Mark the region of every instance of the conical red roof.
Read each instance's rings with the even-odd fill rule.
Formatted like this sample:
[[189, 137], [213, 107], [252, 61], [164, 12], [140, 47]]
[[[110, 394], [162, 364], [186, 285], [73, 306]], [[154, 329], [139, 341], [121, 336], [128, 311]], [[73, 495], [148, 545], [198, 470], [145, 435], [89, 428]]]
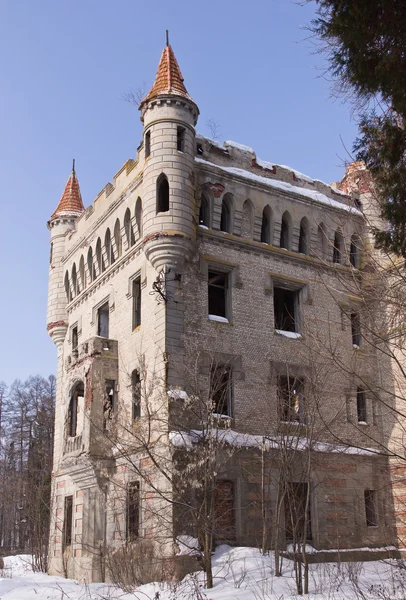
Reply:
[[184, 84], [184, 80], [172, 48], [169, 44], [164, 49], [161, 56], [154, 84], [146, 97], [142, 100], [141, 105], [155, 98], [160, 95], [174, 95], [183, 97], [193, 101], [186, 89]]
[[56, 209], [51, 218], [51, 220], [59, 216], [67, 215], [80, 215], [84, 210], [79, 184], [76, 174], [75, 169], [73, 164], [72, 171], [66, 185], [62, 196]]

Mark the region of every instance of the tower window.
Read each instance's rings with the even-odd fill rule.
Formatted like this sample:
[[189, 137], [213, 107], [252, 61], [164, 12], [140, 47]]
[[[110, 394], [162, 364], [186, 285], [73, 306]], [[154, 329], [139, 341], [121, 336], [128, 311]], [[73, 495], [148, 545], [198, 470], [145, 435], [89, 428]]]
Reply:
[[210, 376], [210, 398], [212, 403], [213, 413], [221, 415], [231, 416], [232, 402], [232, 373], [230, 367], [227, 365], [217, 365], [212, 368]]
[[291, 332], [298, 332], [298, 318], [297, 318], [299, 298], [299, 292], [296, 290], [289, 290], [282, 288], [274, 287], [274, 325], [276, 330]]
[[177, 127], [177, 150], [181, 152], [184, 152], [185, 142], [185, 129], [182, 127]]
[[201, 201], [199, 215], [199, 225], [202, 225], [206, 227], [210, 227], [209, 203], [208, 199], [204, 196], [204, 195], [201, 197]]
[[115, 396], [115, 392], [116, 382], [113, 380], [105, 380], [105, 394], [103, 410], [103, 423], [104, 429], [107, 429], [108, 422], [112, 419], [115, 408], [116, 400]]
[[361, 346], [361, 330], [360, 317], [359, 313], [351, 313], [351, 327], [352, 341], [353, 347], [358, 348]]
[[150, 155], [151, 149], [150, 151], [151, 137], [151, 132], [149, 131], [147, 131], [145, 135], [145, 158], [148, 158]]
[[79, 407], [79, 403], [84, 397], [84, 388], [82, 383], [78, 383], [75, 387], [71, 396], [69, 405], [68, 416], [68, 436], [73, 437], [77, 436], [77, 427]]
[[71, 545], [72, 541], [72, 536], [73, 514], [73, 496], [66, 496], [64, 502], [64, 515], [63, 538], [63, 546], [64, 548]]
[[376, 491], [372, 490], [364, 490], [365, 513], [366, 519], [366, 523], [368, 527], [374, 527], [378, 526], [377, 506]]
[[132, 326], [133, 330], [141, 325], [141, 281], [140, 277], [138, 277], [132, 281], [132, 295], [133, 305], [132, 322]]
[[161, 174], [158, 179], [157, 184], [157, 213], [165, 212], [169, 211], [169, 185], [167, 177], [163, 174]]
[[78, 347], [78, 329], [77, 325], [73, 327], [71, 331], [72, 351], [73, 352], [77, 353]]
[[138, 420], [141, 416], [141, 382], [139, 373], [136, 369], [132, 372], [131, 379], [132, 403], [132, 417], [133, 421]]
[[358, 423], [366, 423], [367, 421], [367, 407], [365, 390], [361, 388], [357, 388], [357, 417]]
[[228, 287], [229, 274], [224, 272], [209, 271], [208, 276], [208, 301], [209, 315], [218, 316], [227, 319]]
[[281, 421], [286, 422], [292, 422], [305, 423], [306, 421], [305, 413], [304, 386], [303, 380], [295, 377], [280, 377], [278, 381], [278, 392], [280, 408]]
[[98, 328], [97, 335], [101, 337], [108, 338], [109, 336], [109, 306], [108, 301], [99, 308], [97, 312], [98, 318]]
[[127, 510], [126, 521], [127, 527], [126, 536], [128, 541], [135, 539], [139, 536], [140, 505], [140, 486], [139, 482], [129, 482], [127, 490]]

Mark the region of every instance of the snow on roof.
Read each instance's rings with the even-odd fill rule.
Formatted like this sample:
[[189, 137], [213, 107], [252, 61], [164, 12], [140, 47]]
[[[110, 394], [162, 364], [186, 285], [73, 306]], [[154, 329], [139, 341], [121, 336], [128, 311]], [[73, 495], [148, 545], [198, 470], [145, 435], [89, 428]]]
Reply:
[[246, 145], [241, 144], [231, 140], [224, 142], [225, 147], [226, 146], [230, 146], [242, 151], [248, 152], [254, 154], [255, 154], [254, 150], [250, 147]]
[[335, 200], [316, 190], [312, 190], [293, 185], [283, 181], [260, 176], [243, 169], [235, 167], [227, 167], [215, 164], [195, 156], [195, 161], [200, 164], [216, 168], [227, 173], [238, 176], [244, 179], [276, 189], [295, 194], [305, 197], [316, 203], [321, 204], [362, 217], [362, 213], [354, 207]]

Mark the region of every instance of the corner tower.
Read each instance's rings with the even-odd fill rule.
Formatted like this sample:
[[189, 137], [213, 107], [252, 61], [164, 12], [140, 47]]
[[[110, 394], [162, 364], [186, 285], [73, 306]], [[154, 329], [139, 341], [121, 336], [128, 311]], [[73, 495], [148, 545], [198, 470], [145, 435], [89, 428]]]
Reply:
[[199, 113], [198, 107], [186, 90], [181, 72], [173, 51], [167, 39], [167, 44], [162, 53], [154, 83], [150, 91], [140, 104], [141, 120], [144, 126], [144, 144], [145, 156], [144, 179], [144, 247], [147, 258], [158, 271], [169, 268], [182, 269], [183, 262], [192, 252], [196, 235], [194, 185], [195, 127]]

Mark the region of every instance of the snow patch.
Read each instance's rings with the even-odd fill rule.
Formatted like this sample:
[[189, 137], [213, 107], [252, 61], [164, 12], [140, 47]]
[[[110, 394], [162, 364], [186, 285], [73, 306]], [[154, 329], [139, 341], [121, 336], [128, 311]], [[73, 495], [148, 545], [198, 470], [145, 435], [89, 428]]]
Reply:
[[199, 224], [199, 227], [202, 229], [208, 230], [209, 228], [206, 226], [202, 224]]
[[231, 140], [227, 141], [226, 141], [224, 145], [233, 147], [239, 150], [253, 154], [255, 154], [254, 150], [250, 147], [246, 145], [241, 144]]
[[186, 391], [184, 390], [176, 389], [172, 389], [167, 391], [168, 398], [169, 397], [175, 399], [181, 399], [186, 400], [188, 399], [188, 395]]
[[209, 320], [210, 320], [223, 323], [229, 323], [229, 320], [226, 318], [221, 316], [209, 314], [208, 316]]
[[199, 543], [197, 538], [187, 535], [181, 535], [176, 538], [176, 542], [180, 550], [176, 553], [178, 556], [183, 555], [196, 556], [200, 556], [201, 554]]
[[275, 333], [282, 336], [289, 338], [295, 339], [299, 339], [302, 337], [300, 333], [287, 331], [283, 330], [275, 329]]

